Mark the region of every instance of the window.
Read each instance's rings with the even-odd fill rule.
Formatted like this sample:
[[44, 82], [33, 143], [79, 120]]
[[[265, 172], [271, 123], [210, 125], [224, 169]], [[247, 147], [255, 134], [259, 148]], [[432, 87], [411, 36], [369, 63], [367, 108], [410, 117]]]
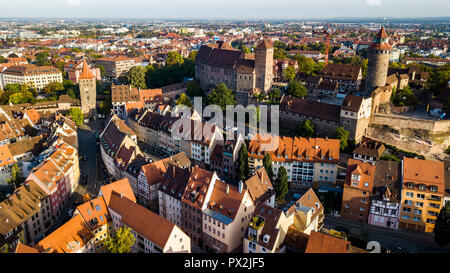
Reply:
[[407, 220], [409, 220], [410, 217], [407, 215], [402, 215], [402, 219]]
[[412, 192], [406, 192], [405, 195], [407, 197], [411, 197], [411, 199], [414, 195], [414, 193]]

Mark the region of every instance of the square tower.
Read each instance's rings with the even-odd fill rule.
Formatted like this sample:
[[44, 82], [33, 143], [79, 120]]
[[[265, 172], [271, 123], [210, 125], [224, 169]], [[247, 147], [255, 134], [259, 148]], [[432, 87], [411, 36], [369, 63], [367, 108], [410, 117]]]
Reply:
[[274, 51], [273, 47], [270, 43], [265, 40], [259, 43], [255, 49], [255, 62], [256, 84], [256, 88], [259, 88], [266, 95], [272, 86], [273, 82], [273, 59]]
[[82, 72], [79, 78], [79, 86], [81, 102], [81, 109], [84, 116], [90, 118], [96, 118], [96, 79], [92, 72], [87, 64], [85, 59], [83, 62], [83, 67]]

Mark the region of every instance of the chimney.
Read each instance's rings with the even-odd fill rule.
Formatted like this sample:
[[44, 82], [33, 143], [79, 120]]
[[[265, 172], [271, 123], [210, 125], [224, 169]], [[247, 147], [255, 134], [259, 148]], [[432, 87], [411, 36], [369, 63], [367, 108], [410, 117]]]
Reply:
[[30, 191], [30, 186], [27, 182], [24, 186], [27, 191]]
[[18, 200], [22, 200], [20, 190], [16, 190], [18, 191], [16, 193]]
[[123, 192], [120, 193], [120, 198], [123, 198]]
[[239, 193], [242, 193], [243, 188], [243, 184], [242, 179], [240, 182], [239, 180], [238, 190], [239, 188]]
[[227, 184], [226, 189], [226, 193], [228, 196], [229, 192], [229, 184]]
[[175, 167], [172, 167], [173, 171], [173, 176], [175, 179]]

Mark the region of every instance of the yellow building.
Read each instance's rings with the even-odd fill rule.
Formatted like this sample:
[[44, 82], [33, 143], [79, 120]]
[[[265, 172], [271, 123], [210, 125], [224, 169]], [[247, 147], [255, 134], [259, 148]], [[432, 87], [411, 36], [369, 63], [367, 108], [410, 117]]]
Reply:
[[105, 239], [109, 236], [112, 231], [112, 222], [103, 195], [86, 202], [82, 205], [78, 206], [74, 214], [79, 214], [83, 219], [92, 233], [94, 237], [92, 240], [95, 248], [95, 252], [99, 253], [102, 252], [106, 252]]
[[444, 165], [442, 162], [414, 159], [408, 158], [404, 158], [403, 163], [402, 198], [402, 204], [399, 222], [399, 227], [402, 228], [427, 232], [433, 232], [437, 217], [443, 205], [443, 198], [445, 193], [444, 176]]

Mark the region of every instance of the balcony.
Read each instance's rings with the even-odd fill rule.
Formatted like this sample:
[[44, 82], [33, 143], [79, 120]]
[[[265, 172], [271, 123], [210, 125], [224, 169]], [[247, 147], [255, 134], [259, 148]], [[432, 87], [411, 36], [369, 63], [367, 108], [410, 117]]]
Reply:
[[253, 216], [249, 223], [249, 226], [256, 230], [258, 230], [264, 226], [265, 220], [263, 217], [257, 216]]

